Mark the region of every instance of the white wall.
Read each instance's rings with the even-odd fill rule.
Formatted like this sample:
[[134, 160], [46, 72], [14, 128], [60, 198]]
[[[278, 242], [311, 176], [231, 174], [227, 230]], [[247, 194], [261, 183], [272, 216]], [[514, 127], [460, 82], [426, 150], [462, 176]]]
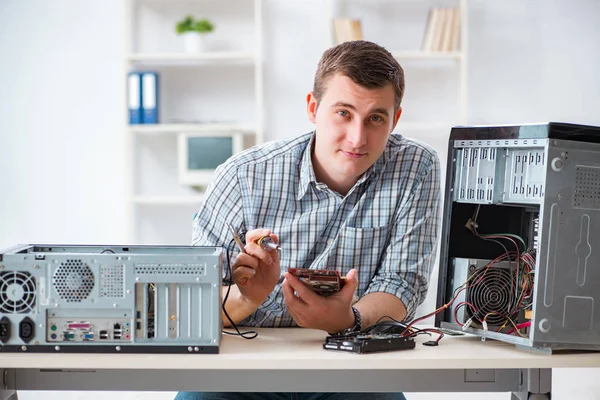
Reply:
[[[0, 247], [26, 242], [119, 243], [125, 239], [123, 120], [122, 8], [119, 0], [94, 1], [66, 0], [2, 0], [0, 6], [0, 179]], [[500, 2], [470, 0], [469, 83], [469, 123], [506, 123], [557, 120], [600, 125], [600, 85], [596, 76], [600, 68], [600, 57], [597, 53], [600, 40], [600, 27], [595, 20], [600, 13], [600, 2], [593, 0], [527, 1], [512, 0]], [[311, 129], [304, 112], [304, 97], [312, 85], [312, 76], [324, 45], [325, 26], [321, 12], [320, 0], [264, 0], [266, 133], [268, 139], [294, 136]], [[417, 103], [427, 101], [427, 111], [405, 108], [405, 118], [413, 119], [412, 111], [433, 120], [451, 106], [449, 99], [429, 98], [430, 80], [444, 82], [453, 76], [446, 68], [436, 69], [433, 77], [420, 74], [409, 65], [407, 90]], [[595, 370], [559, 370], [554, 373], [555, 399], [596, 398], [600, 387], [595, 381]], [[24, 393], [22, 399], [83, 399], [83, 394]], [[444, 148], [448, 133], [426, 139], [436, 148]], [[423, 309], [429, 309], [434, 305], [435, 279]], [[480, 395], [443, 395], [449, 399], [477, 399]], [[411, 394], [410, 399], [433, 399], [438, 395]], [[120, 395], [122, 399], [149, 398], [145, 395]], [[173, 394], [154, 394], [153, 399], [169, 399]], [[490, 400], [508, 398], [502, 395], [486, 395]], [[393, 3], [380, 1], [388, 7]]]
[[122, 90], [121, 47], [122, 14], [117, 1], [96, 3], [71, 0], [49, 2], [8, 0], [0, 2], [0, 146], [2, 152], [0, 159], [0, 246], [32, 242], [105, 242], [117, 243], [123, 240], [124, 199], [122, 122], [125, 114], [121, 109]]

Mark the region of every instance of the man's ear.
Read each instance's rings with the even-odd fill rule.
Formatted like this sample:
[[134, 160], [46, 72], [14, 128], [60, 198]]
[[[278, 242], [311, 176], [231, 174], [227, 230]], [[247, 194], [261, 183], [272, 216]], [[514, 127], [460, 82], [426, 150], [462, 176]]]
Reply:
[[402, 107], [399, 107], [399, 108], [396, 112], [394, 116], [394, 123], [392, 128], [392, 132], [394, 130], [399, 120], [402, 113]]
[[307, 114], [310, 121], [314, 124], [316, 123], [317, 99], [316, 101], [316, 99], [312, 91], [307, 94], [306, 100], [307, 102]]

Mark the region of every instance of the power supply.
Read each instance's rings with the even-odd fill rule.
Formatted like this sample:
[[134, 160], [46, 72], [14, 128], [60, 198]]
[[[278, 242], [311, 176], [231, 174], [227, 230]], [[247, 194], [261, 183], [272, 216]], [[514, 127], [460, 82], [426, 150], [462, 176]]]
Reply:
[[225, 249], [217, 247], [165, 246], [35, 245], [20, 245], [0, 252], [0, 350], [18, 352], [115, 352], [138, 353], [218, 353], [222, 328], [221, 307], [222, 270], [225, 263]]
[[461, 330], [486, 338], [497, 339], [523, 347], [549, 351], [564, 349], [600, 350], [600, 308], [594, 304], [600, 300], [600, 177], [600, 127], [560, 123], [526, 125], [454, 127], [450, 134], [445, 193], [437, 302], [436, 327]]

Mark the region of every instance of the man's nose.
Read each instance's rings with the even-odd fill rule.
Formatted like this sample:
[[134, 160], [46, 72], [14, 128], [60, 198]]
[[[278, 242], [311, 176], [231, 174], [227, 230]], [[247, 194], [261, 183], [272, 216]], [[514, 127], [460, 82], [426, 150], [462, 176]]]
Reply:
[[358, 122], [349, 127], [346, 136], [347, 141], [356, 149], [361, 147], [366, 144], [367, 136], [367, 131], [363, 123], [356, 121]]

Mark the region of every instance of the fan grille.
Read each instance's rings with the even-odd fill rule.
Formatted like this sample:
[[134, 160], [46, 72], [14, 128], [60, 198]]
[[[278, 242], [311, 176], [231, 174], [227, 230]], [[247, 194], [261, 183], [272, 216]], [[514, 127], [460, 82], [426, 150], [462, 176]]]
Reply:
[[7, 314], [18, 313], [27, 313], [33, 310], [35, 306], [36, 294], [36, 286], [34, 277], [29, 272], [13, 271], [0, 272], [0, 311]]
[[[472, 304], [477, 311], [476, 319], [481, 320], [489, 313], [494, 311], [508, 316], [511, 299], [511, 274], [509, 270], [504, 268], [497, 268], [493, 267], [487, 268], [481, 268], [475, 271], [473, 277], [470, 281], [477, 284], [467, 290], [466, 301]], [[496, 326], [504, 323], [505, 318], [497, 313], [488, 315], [486, 319], [487, 324]], [[469, 307], [467, 307], [467, 313], [469, 317], [473, 317], [475, 312]]]
[[80, 302], [88, 297], [94, 288], [95, 281], [93, 272], [89, 266], [81, 260], [72, 259], [60, 264], [53, 276], [53, 285], [60, 297], [68, 302]]

